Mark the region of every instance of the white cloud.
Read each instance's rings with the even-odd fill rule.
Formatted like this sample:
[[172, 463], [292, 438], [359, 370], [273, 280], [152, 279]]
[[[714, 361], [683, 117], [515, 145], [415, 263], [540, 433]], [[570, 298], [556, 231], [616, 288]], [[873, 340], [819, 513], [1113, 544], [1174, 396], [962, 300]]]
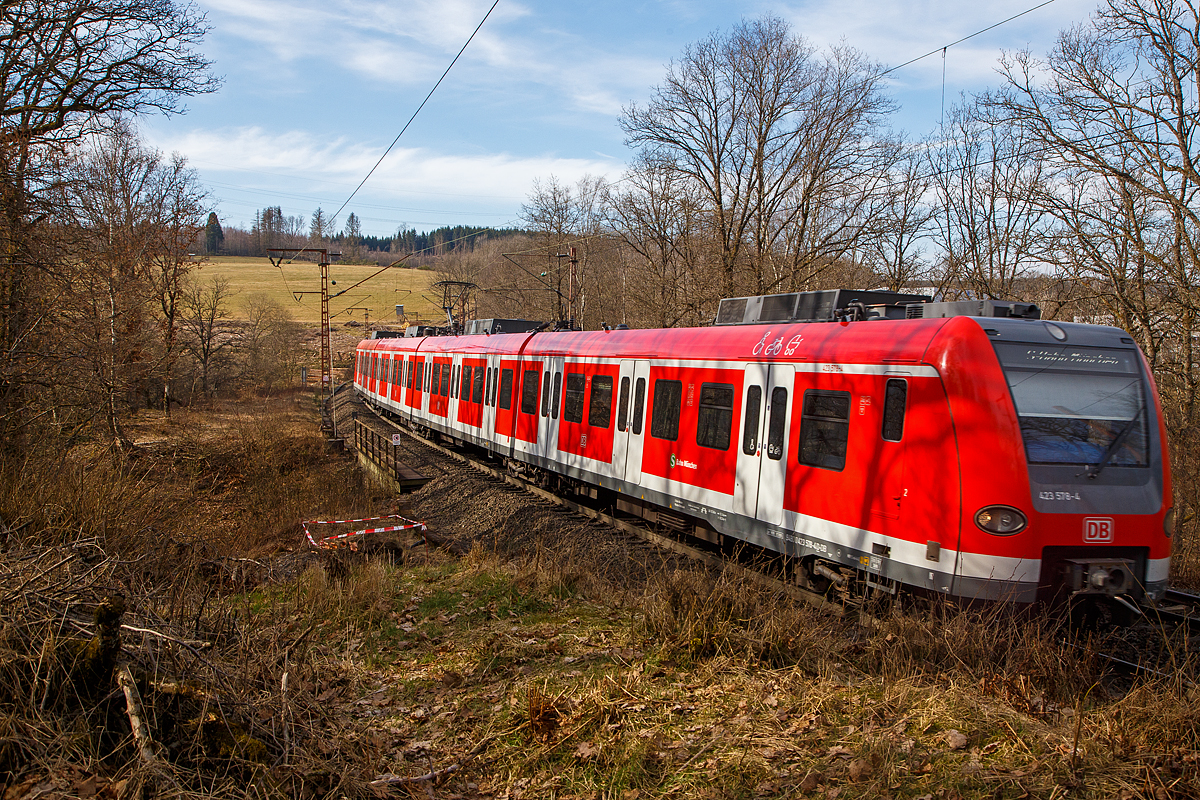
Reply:
[[[174, 138], [160, 138], [150, 143], [163, 150], [183, 152], [206, 175], [237, 174], [238, 181], [248, 186], [266, 187], [279, 186], [281, 191], [293, 192], [295, 186], [318, 182], [321, 195], [347, 195], [377, 162], [383, 150], [354, 143], [344, 138], [323, 140], [301, 131], [273, 133], [257, 127], [231, 130], [194, 130]], [[435, 152], [421, 148], [397, 148], [382, 162], [365, 187], [375, 197], [405, 198], [414, 195], [436, 195], [517, 206], [526, 199], [532, 180], [552, 174], [570, 183], [587, 174], [618, 178], [625, 165], [616, 159], [560, 157], [552, 154], [519, 157], [506, 153], [471, 155]]]

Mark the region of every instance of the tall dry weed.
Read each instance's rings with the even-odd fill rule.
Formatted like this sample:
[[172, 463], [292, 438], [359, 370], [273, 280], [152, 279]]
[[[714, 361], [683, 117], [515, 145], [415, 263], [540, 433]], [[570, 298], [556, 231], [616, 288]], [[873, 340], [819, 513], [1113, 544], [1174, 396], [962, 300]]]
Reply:
[[747, 655], [770, 665], [799, 665], [815, 671], [831, 652], [832, 632], [838, 625], [836, 620], [744, 578], [736, 570], [726, 569], [716, 576], [697, 570], [671, 569], [651, 577], [639, 606], [648, 632], [665, 640], [676, 653], [692, 659], [701, 659], [719, 655]]

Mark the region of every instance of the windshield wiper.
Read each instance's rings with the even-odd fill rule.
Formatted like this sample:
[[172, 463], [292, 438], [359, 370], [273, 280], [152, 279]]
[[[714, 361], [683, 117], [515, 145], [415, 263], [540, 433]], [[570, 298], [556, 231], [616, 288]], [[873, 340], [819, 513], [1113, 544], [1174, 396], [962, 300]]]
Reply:
[[1101, 459], [1097, 464], [1088, 466], [1084, 473], [1080, 473], [1077, 477], [1085, 475], [1089, 479], [1094, 479], [1101, 473], [1132, 430], [1142, 413], [1142, 408], [1139, 408], [1136, 414], [1122, 428], [1105, 451]]

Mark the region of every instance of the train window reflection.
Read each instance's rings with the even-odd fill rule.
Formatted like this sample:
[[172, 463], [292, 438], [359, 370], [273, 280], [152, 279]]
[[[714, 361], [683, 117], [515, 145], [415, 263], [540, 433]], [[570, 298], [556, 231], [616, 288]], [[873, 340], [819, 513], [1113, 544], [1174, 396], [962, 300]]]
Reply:
[[734, 387], [729, 384], [714, 384], [704, 383], [701, 387], [696, 439], [698, 445], [719, 450], [727, 450], [730, 442], [733, 417]]
[[882, 436], [884, 440], [896, 442], [902, 441], [906, 407], [907, 381], [900, 379], [889, 379], [886, 385], [883, 417]]
[[638, 378], [636, 382], [632, 426], [632, 431], [634, 435], [639, 435], [642, 433], [644, 409], [644, 405], [646, 390], [646, 378]]
[[1143, 380], [1136, 359], [1136, 352], [1060, 345], [995, 344], [1014, 401], [1028, 460], [1036, 464], [1081, 464], [1131, 467], [1148, 465], [1148, 424]]
[[563, 414], [563, 419], [567, 422], [577, 423], [581, 422], [583, 417], [584, 399], [586, 380], [583, 373], [567, 373]]
[[552, 405], [552, 413], [551, 415], [553, 419], [558, 419], [559, 415], [561, 395], [560, 391], [561, 385], [561, 371], [556, 371], [554, 375]]
[[502, 369], [500, 373], [499, 400], [498, 404], [501, 409], [510, 409], [512, 405], [512, 394], [514, 371], [510, 369]]
[[597, 375], [592, 378], [591, 393], [589, 403], [588, 424], [593, 427], [608, 428], [611, 420], [613, 377]]
[[651, 435], [657, 438], [675, 441], [678, 437], [679, 418], [682, 394], [682, 381], [658, 379], [655, 383], [652, 411], [652, 419], [650, 431]]
[[770, 399], [770, 414], [768, 423], [767, 452], [768, 457], [773, 460], [779, 460], [783, 457], [785, 446], [786, 423], [788, 408], [788, 390], [783, 387], [775, 387], [772, 391]]
[[849, 427], [850, 405], [850, 394], [846, 392], [822, 392], [810, 390], [805, 392], [801, 418], [800, 444], [798, 458], [800, 463], [840, 471], [845, 467]]
[[754, 385], [748, 388], [747, 395], [743, 439], [743, 453], [753, 455], [757, 452], [760, 414], [761, 410], [762, 386]]
[[527, 369], [523, 371], [523, 379], [521, 393], [521, 412], [527, 414], [537, 414], [537, 401], [539, 377], [539, 370], [535, 368], [533, 369]]
[[630, 387], [630, 378], [627, 376], [621, 379], [618, 403], [618, 418], [617, 429], [624, 432], [628, 426], [628, 419]]
[[484, 387], [486, 378], [485, 370], [483, 366], [476, 366], [474, 372], [472, 394], [472, 402], [476, 404], [482, 404], [483, 400]]

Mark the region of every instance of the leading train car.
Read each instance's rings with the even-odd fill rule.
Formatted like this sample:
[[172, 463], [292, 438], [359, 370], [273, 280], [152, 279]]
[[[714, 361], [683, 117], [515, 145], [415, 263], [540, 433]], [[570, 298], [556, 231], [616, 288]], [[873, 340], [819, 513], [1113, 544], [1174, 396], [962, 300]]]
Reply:
[[1109, 599], [1126, 605], [1160, 598], [1167, 585], [1173, 516], [1165, 430], [1152, 376], [1133, 339], [1117, 328], [1039, 320], [1036, 308], [1019, 304], [900, 302], [908, 296], [828, 291], [725, 301], [716, 326], [688, 329], [557, 332], [367, 340], [360, 345], [354, 383], [369, 403], [424, 430], [487, 448], [517, 471], [603, 497], [618, 509], [710, 538], [732, 537], [796, 558], [805, 581], [816, 588], [857, 583], [892, 592], [900, 585], [966, 599], [1002, 599], [1025, 604], [1059, 595]]

